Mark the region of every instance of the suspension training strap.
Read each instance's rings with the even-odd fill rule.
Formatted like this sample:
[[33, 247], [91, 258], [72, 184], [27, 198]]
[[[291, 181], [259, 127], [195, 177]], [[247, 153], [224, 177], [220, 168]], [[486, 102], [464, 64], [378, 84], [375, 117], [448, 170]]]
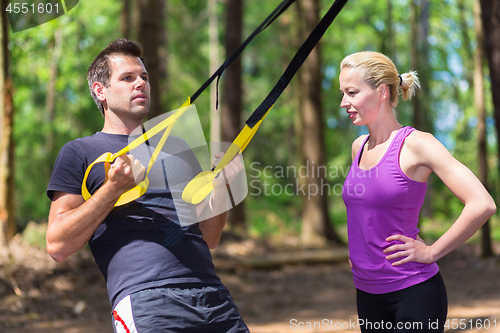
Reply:
[[189, 203], [196, 204], [200, 202], [209, 195], [213, 188], [212, 181], [218, 174], [236, 155], [244, 150], [253, 137], [265, 117], [310, 53], [315, 46], [319, 41], [340, 11], [348, 0], [336, 0], [328, 11], [311, 33], [295, 55], [282, 76], [263, 102], [256, 109], [246, 122], [246, 125], [233, 142], [217, 166], [211, 171], [206, 171], [199, 174], [186, 186], [182, 195], [183, 200]]

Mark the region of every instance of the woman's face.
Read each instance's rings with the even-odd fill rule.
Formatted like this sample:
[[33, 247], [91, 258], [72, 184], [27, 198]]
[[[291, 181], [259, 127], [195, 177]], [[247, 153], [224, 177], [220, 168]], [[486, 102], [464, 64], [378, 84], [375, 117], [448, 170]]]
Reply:
[[374, 89], [364, 80], [365, 74], [365, 69], [345, 67], [341, 71], [339, 78], [340, 88], [342, 95], [341, 107], [346, 109], [353, 124], [359, 126], [366, 125], [374, 121], [379, 113], [381, 102], [380, 94], [378, 89]]

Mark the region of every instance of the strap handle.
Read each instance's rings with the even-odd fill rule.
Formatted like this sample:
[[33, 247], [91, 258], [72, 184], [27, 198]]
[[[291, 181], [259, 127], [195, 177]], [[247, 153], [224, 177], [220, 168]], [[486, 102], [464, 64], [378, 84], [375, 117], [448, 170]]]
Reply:
[[135, 187], [128, 191], [122, 194], [114, 206], [120, 206], [137, 199], [145, 193], [149, 185], [148, 175], [167, 139], [175, 123], [191, 105], [191, 101], [189, 97], [181, 107], [173, 114], [149, 130], [118, 152], [114, 154], [108, 152], [103, 154], [90, 164], [85, 173], [81, 190], [83, 198], [87, 201], [91, 196], [86, 185], [87, 179], [90, 172], [94, 165], [100, 163], [105, 163], [105, 175], [107, 181], [107, 176], [110, 165], [117, 157], [126, 154], [140, 145], [144, 143], [163, 130], [165, 130], [151, 157], [146, 171], [144, 180]]

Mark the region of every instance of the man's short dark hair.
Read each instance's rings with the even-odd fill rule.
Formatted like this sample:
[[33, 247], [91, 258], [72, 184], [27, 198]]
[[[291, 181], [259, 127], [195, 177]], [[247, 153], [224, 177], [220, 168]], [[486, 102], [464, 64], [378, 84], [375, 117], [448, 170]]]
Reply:
[[104, 117], [104, 108], [102, 102], [97, 97], [92, 88], [94, 82], [101, 82], [105, 87], [109, 87], [109, 80], [111, 76], [111, 68], [109, 60], [110, 57], [116, 55], [122, 55], [126, 56], [139, 57], [145, 66], [145, 62], [142, 57], [143, 53], [143, 48], [138, 42], [132, 41], [124, 38], [120, 38], [110, 43], [94, 60], [88, 69], [87, 76], [88, 83], [91, 94], [102, 114]]

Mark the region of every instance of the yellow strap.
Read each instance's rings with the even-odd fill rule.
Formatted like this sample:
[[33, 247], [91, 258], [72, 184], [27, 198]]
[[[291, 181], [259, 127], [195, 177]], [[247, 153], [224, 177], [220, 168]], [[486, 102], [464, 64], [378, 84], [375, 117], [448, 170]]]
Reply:
[[[175, 123], [188, 108], [191, 104], [189, 96], [188, 98], [178, 111], [149, 130], [118, 152], [114, 154], [110, 153], [105, 153], [95, 160], [86, 170], [82, 184], [82, 196], [87, 201], [91, 196], [87, 188], [86, 183], [89, 173], [94, 165], [100, 163], [105, 163], [105, 173], [107, 181], [107, 175], [110, 165], [117, 157], [127, 153], [136, 148], [163, 130], [165, 130], [157, 146], [154, 151], [145, 174], [144, 180], [135, 187], [121, 195], [114, 206], [120, 206], [135, 200], [141, 196], [147, 191], [149, 184], [149, 180], [147, 176], [167, 139]], [[223, 158], [213, 170], [202, 172], [189, 182], [185, 188], [182, 195], [183, 200], [189, 203], [198, 204], [212, 192], [213, 188], [213, 180], [236, 155], [243, 152], [253, 137], [272, 106], [252, 128], [246, 125], [239, 134], [225, 153]]]
[[88, 176], [93, 166], [98, 163], [105, 163], [105, 175], [107, 181], [107, 175], [110, 165], [117, 157], [127, 153], [136, 148], [163, 130], [165, 130], [160, 140], [153, 153], [146, 171], [144, 180], [135, 187], [128, 191], [122, 194], [114, 206], [120, 206], [135, 200], [141, 196], [146, 192], [149, 185], [148, 175], [153, 165], [168, 137], [175, 123], [183, 114], [191, 104], [191, 100], [188, 96], [188, 98], [181, 107], [172, 115], [149, 130], [118, 152], [114, 154], [108, 152], [103, 154], [90, 164], [85, 173], [81, 190], [83, 198], [87, 201], [91, 196], [86, 185]]
[[264, 115], [252, 128], [246, 125], [238, 135], [224, 155], [222, 159], [213, 170], [202, 172], [189, 182], [185, 188], [182, 195], [182, 199], [187, 202], [193, 204], [198, 204], [212, 192], [213, 188], [213, 180], [237, 154], [243, 152], [255, 134], [267, 114], [272, 107], [272, 105]]

